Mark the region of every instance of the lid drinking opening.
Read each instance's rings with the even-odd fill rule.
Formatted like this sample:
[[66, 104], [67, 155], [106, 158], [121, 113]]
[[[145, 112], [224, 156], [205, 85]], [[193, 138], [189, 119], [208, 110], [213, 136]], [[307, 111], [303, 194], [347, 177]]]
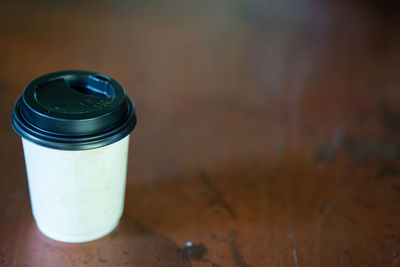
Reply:
[[70, 88], [95, 97], [104, 98], [113, 98], [115, 94], [114, 90], [110, 83], [105, 79], [102, 77], [95, 77], [91, 75], [89, 75], [88, 77], [87, 75], [87, 80], [76, 80], [66, 81]]

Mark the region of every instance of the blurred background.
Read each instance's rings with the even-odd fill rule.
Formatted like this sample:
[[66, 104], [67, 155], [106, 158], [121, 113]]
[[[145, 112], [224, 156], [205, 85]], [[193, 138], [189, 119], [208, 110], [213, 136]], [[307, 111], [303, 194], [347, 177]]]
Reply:
[[[400, 85], [400, 5], [395, 1], [260, 1], [256, 0], [208, 1], [155, 0], [143, 1], [2, 1], [0, 8], [0, 158], [0, 265], [9, 266], [329, 266], [396, 266], [400, 264], [400, 183], [399, 179]], [[136, 104], [139, 122], [131, 140], [125, 211], [121, 224], [111, 236], [88, 244], [68, 245], [52, 241], [41, 235], [35, 227], [31, 214], [21, 141], [11, 128], [10, 120], [14, 103], [28, 82], [42, 74], [65, 69], [91, 70], [106, 74], [121, 82]], [[185, 245], [189, 241], [193, 243], [192, 248]]]

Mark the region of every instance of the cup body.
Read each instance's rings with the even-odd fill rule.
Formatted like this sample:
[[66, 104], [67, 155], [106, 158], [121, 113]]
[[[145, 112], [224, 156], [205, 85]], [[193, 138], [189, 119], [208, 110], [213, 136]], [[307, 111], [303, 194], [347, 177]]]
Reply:
[[97, 239], [110, 233], [117, 225], [123, 212], [128, 156], [129, 135], [118, 141], [98, 148], [86, 150], [59, 150], [38, 145], [22, 137], [32, 210], [37, 225], [41, 232], [52, 239], [64, 242], [84, 242]]
[[32, 210], [37, 225], [43, 234], [55, 240], [66, 242], [86, 242], [105, 236], [117, 226], [123, 211], [128, 157], [129, 137], [136, 125], [137, 120], [134, 103], [120, 83], [112, 78], [100, 73], [90, 71], [68, 70], [46, 74], [35, 79], [26, 86], [22, 95], [16, 101], [11, 121], [12, 128], [22, 137]]

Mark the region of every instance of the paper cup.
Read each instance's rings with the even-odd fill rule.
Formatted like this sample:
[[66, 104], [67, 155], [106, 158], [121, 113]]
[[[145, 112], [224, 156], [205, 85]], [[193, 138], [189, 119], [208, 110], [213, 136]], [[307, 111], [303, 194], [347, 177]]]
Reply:
[[22, 138], [33, 215], [40, 231], [50, 238], [64, 242], [84, 242], [93, 240], [108, 234], [117, 226], [123, 212], [129, 141], [129, 135], [137, 122], [133, 103], [126, 95], [121, 85], [111, 78], [97, 73], [77, 71], [64, 71], [43, 76], [33, 81], [26, 87], [23, 95], [16, 103], [12, 120], [13, 127]]

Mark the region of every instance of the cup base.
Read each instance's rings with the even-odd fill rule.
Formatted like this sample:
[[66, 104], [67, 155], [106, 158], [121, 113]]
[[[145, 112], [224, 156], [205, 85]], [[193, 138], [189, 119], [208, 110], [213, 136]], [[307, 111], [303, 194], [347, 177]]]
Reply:
[[79, 243], [92, 241], [103, 237], [110, 233], [116, 228], [119, 223], [120, 219], [119, 219], [114, 222], [116, 223], [111, 224], [107, 227], [104, 228], [100, 231], [84, 235], [67, 235], [54, 232], [41, 225], [37, 222], [36, 223], [37, 226], [42, 233], [46, 236], [52, 239], [60, 242], [71, 243]]

